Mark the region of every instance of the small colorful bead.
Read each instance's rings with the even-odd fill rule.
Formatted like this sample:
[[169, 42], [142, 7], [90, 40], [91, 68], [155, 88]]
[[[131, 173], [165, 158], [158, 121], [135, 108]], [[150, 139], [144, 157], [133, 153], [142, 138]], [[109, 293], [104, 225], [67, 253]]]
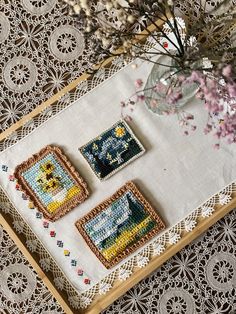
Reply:
[[71, 266], [76, 266], [77, 265], [77, 261], [73, 259], [71, 261]]
[[54, 231], [50, 231], [50, 235], [51, 237], [55, 237], [56, 236], [56, 232]]
[[9, 175], [9, 181], [13, 181], [12, 182], [15, 180], [14, 175]]
[[7, 172], [8, 170], [8, 166], [4, 165], [2, 165], [2, 171]]
[[29, 201], [28, 206], [30, 209], [34, 209], [34, 206], [32, 202], [30, 202]]
[[82, 269], [78, 269], [77, 273], [78, 273], [79, 276], [83, 276], [83, 270]]
[[43, 222], [43, 227], [46, 228], [50, 227], [49, 226], [49, 223], [46, 221]]
[[36, 218], [42, 219], [40, 218], [42, 218], [42, 214], [40, 212], [36, 212]]
[[84, 281], [85, 284], [90, 284], [90, 280], [87, 278], [85, 278]]
[[61, 240], [57, 240], [57, 243], [58, 247], [63, 247], [64, 244], [63, 243]]
[[70, 256], [70, 251], [68, 250], [64, 250], [64, 255], [66, 256]]
[[22, 193], [22, 198], [23, 200], [27, 200], [27, 197], [25, 193]]

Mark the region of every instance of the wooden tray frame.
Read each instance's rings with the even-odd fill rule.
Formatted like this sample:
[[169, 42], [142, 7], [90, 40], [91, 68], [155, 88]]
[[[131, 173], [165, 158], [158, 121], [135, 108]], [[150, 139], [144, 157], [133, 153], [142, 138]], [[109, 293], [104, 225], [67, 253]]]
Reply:
[[[107, 294], [96, 296], [89, 308], [76, 310], [72, 308], [68, 301], [68, 299], [65, 291], [61, 291], [56, 288], [53, 282], [53, 275], [51, 272], [45, 273], [40, 266], [38, 254], [30, 252], [26, 245], [26, 237], [22, 234], [17, 234], [13, 227], [13, 220], [10, 214], [4, 213], [0, 213], [0, 223], [10, 236], [37, 273], [39, 277], [44, 283], [52, 294], [60, 304], [66, 314], [98, 314], [140, 281], [150, 274], [189, 243], [190, 243], [233, 209], [236, 208], [236, 192], [233, 192], [231, 201], [226, 205], [215, 205], [215, 211], [209, 218], [199, 218], [197, 225], [192, 232], [183, 231], [181, 234], [181, 239], [174, 245], [168, 245], [165, 250], [160, 256], [156, 256], [152, 258], [147, 266], [143, 268], [135, 268], [131, 276], [125, 281], [116, 281], [112, 288]], [[64, 88], [45, 102], [40, 105], [30, 113], [17, 122], [0, 134], [0, 141], [1, 141], [8, 137], [12, 133], [22, 127], [25, 123], [38, 115], [44, 110], [57, 101], [67, 93], [73, 91], [79, 83], [90, 78], [90, 74], [85, 73]], [[156, 27], [155, 25], [150, 25], [147, 30], [143, 31], [137, 41], [145, 41], [149, 33], [155, 31]], [[114, 57], [110, 57], [98, 65], [94, 68], [105, 67], [109, 67]], [[163, 20], [156, 21], [156, 25], [161, 26], [164, 24]]]
[[29, 262], [52, 294], [57, 300], [67, 314], [98, 314], [140, 281], [149, 275], [184, 247], [190, 243], [228, 213], [236, 207], [236, 192], [232, 192], [232, 200], [226, 205], [215, 205], [215, 211], [209, 218], [199, 218], [197, 226], [190, 232], [183, 231], [181, 234], [181, 239], [174, 245], [168, 245], [164, 252], [159, 256], [153, 257], [147, 266], [143, 268], [135, 268], [131, 276], [125, 281], [116, 281], [110, 291], [106, 294], [97, 296], [88, 308], [83, 310], [76, 310], [71, 307], [68, 301], [65, 291], [61, 292], [55, 286], [53, 282], [53, 276], [50, 272], [46, 274], [42, 269], [39, 263], [39, 258], [37, 254], [30, 252], [26, 245], [26, 237], [22, 234], [17, 234], [13, 227], [13, 221], [10, 214], [0, 213], [0, 223], [10, 236]]

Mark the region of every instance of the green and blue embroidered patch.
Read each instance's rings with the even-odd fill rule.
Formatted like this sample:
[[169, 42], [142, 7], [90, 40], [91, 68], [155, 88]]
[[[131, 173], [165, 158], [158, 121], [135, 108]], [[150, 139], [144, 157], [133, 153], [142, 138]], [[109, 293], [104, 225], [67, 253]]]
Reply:
[[156, 235], [159, 232], [165, 228], [165, 226], [163, 222], [149, 203], [139, 191], [133, 182], [128, 182], [109, 198], [95, 208], [85, 216], [76, 222], [76, 226], [89, 246], [106, 268], [110, 268], [118, 263]]
[[65, 156], [58, 147], [47, 146], [40, 151], [39, 153], [34, 155], [29, 159], [16, 167], [14, 175], [20, 188], [39, 210], [43, 213], [44, 217], [52, 221], [54, 221], [85, 200], [88, 196], [87, 184], [84, 181], [71, 165]]
[[94, 172], [100, 180], [106, 179], [112, 175], [132, 161], [142, 155], [145, 151], [144, 147], [138, 140], [135, 136], [132, 131], [129, 127], [126, 122], [120, 121], [109, 129], [79, 149], [82, 154], [87, 161]]

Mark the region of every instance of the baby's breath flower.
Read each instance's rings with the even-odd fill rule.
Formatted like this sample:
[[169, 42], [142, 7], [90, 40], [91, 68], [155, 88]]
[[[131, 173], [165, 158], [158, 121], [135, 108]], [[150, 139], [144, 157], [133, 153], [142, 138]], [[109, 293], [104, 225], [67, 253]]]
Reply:
[[129, 23], [133, 24], [135, 21], [135, 17], [132, 15], [128, 15], [127, 20]]
[[80, 2], [81, 8], [85, 9], [89, 9], [88, 5], [88, 1], [86, 0], [80, 0]]
[[76, 14], [80, 14], [81, 10], [81, 8], [79, 4], [77, 4], [73, 6], [74, 12]]

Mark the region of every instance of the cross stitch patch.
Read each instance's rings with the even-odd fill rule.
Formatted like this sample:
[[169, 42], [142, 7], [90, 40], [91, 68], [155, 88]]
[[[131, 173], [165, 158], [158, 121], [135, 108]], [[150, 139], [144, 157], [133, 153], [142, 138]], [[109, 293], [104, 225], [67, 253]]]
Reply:
[[126, 122], [120, 121], [109, 129], [79, 149], [82, 154], [85, 158], [94, 172], [101, 181], [109, 177], [132, 161], [137, 158], [145, 152], [145, 149], [135, 136], [132, 131], [129, 127]]
[[58, 147], [52, 146], [47, 146], [38, 153], [34, 155], [26, 161], [16, 167], [14, 175], [21, 190], [27, 195], [34, 205], [40, 211], [43, 213], [44, 217], [52, 221], [56, 220], [72, 209], [87, 198], [89, 193], [88, 192], [86, 183], [84, 181], [71, 165], [65, 156]]
[[133, 182], [128, 182], [109, 198], [99, 205], [86, 215], [76, 222], [76, 226], [89, 246], [106, 268], [110, 268], [118, 263], [143, 245], [158, 233], [166, 227], [163, 222], [149, 203], [140, 192]]

